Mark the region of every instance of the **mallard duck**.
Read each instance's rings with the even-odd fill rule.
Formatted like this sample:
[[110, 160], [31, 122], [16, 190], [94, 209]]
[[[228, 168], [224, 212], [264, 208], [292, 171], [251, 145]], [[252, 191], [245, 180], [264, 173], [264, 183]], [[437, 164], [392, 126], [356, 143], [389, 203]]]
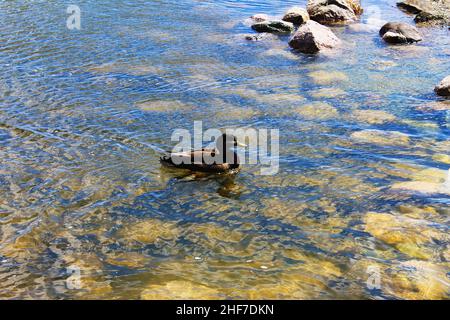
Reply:
[[236, 152], [236, 146], [246, 146], [238, 142], [235, 136], [223, 133], [224, 134], [217, 138], [215, 149], [208, 149], [194, 150], [189, 152], [179, 153], [170, 153], [160, 158], [160, 161], [163, 166], [185, 169], [198, 172], [219, 173], [229, 172], [229, 171], [238, 169], [240, 165], [238, 156]]

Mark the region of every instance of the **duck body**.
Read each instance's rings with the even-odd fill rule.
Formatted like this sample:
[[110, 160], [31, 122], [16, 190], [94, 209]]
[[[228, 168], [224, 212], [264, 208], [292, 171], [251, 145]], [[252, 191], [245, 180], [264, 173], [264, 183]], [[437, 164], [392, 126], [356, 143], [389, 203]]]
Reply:
[[235, 136], [228, 136], [224, 135], [218, 138], [215, 149], [203, 149], [180, 153], [170, 153], [160, 158], [160, 161], [163, 166], [182, 169], [186, 169], [191, 171], [211, 173], [224, 173], [239, 169], [240, 164], [238, 156], [234, 149], [238, 145]]

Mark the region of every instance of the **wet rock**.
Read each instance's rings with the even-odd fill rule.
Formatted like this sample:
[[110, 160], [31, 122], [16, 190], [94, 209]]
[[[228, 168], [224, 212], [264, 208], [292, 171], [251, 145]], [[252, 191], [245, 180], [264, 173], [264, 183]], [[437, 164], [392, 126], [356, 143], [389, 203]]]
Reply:
[[320, 23], [325, 24], [343, 23], [348, 22], [356, 21], [363, 10], [362, 9], [359, 0], [308, 0], [307, 10], [311, 19]]
[[416, 14], [415, 21], [417, 23], [431, 22], [435, 23], [444, 24], [450, 24], [450, 1], [446, 0], [439, 1], [433, 0], [405, 0], [397, 3], [398, 7], [412, 14]]
[[379, 33], [382, 38], [388, 43], [396, 44], [409, 43], [417, 42], [422, 40], [421, 36], [417, 29], [413, 26], [409, 25], [405, 23], [397, 22], [388, 22], [381, 28]]
[[291, 7], [285, 14], [281, 20], [286, 21], [294, 24], [295, 25], [300, 25], [304, 23], [309, 20], [309, 16], [308, 12], [304, 9], [299, 7]]
[[279, 33], [283, 33], [288, 34], [294, 31], [294, 26], [292, 23], [280, 20], [272, 20], [270, 21], [265, 21], [257, 23], [252, 25], [252, 29], [258, 32]]
[[299, 28], [289, 41], [289, 45], [293, 48], [303, 53], [309, 54], [313, 54], [318, 52], [324, 49], [330, 49], [336, 47], [341, 42], [329, 28], [318, 23], [310, 20], [303, 24]]
[[435, 88], [435, 91], [437, 95], [443, 96], [450, 97], [450, 76], [448, 76], [442, 80]]

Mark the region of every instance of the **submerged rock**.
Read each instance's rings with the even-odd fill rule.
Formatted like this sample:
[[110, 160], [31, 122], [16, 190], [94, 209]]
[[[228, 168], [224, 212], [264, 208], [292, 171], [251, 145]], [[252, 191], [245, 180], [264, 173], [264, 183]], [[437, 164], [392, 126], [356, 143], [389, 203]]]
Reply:
[[370, 124], [382, 124], [387, 122], [391, 122], [396, 120], [395, 116], [387, 112], [380, 110], [355, 110], [352, 114], [352, 118], [358, 121], [362, 122], [366, 122]]
[[344, 90], [337, 88], [331, 88], [325, 87], [327, 88], [323, 88], [313, 91], [311, 91], [310, 94], [313, 98], [319, 99], [328, 98], [335, 98], [346, 95], [347, 94]]
[[386, 42], [394, 44], [409, 43], [417, 42], [423, 40], [418, 30], [413, 26], [409, 25], [405, 23], [397, 22], [388, 22], [381, 28], [379, 34]]
[[166, 222], [156, 219], [146, 219], [146, 220], [134, 223], [127, 225], [122, 228], [117, 232], [117, 236], [122, 240], [126, 242], [135, 242], [145, 244], [152, 244], [159, 239], [173, 239], [177, 237], [179, 230], [174, 222]]
[[249, 41], [260, 41], [269, 40], [273, 40], [277, 39], [277, 36], [271, 33], [268, 33], [264, 32], [262, 33], [245, 35], [245, 39]]
[[258, 32], [279, 33], [290, 33], [294, 31], [294, 26], [292, 23], [280, 20], [272, 20], [270, 21], [265, 21], [257, 23], [252, 25], [252, 29], [253, 29]]
[[435, 22], [441, 24], [450, 24], [450, 1], [446, 0], [437, 1], [435, 0], [404, 0], [397, 3], [398, 7], [408, 12], [416, 15], [414, 20], [418, 23], [429, 22]]
[[366, 226], [365, 230], [376, 238], [394, 247], [401, 252], [414, 258], [425, 259], [432, 259], [438, 253], [437, 249], [441, 249], [435, 246], [436, 242], [450, 240], [450, 237], [445, 233], [434, 227], [433, 223], [428, 222], [422, 219], [416, 219], [400, 215], [396, 215], [384, 213], [377, 213], [371, 212], [366, 214], [365, 219]]
[[442, 80], [435, 88], [435, 91], [437, 95], [449, 97], [450, 95], [450, 76], [448, 76]]
[[409, 260], [401, 263], [396, 269], [389, 284], [388, 290], [393, 292], [397, 296], [409, 300], [440, 300], [449, 298], [449, 292], [450, 282], [448, 279], [448, 265], [434, 262], [417, 260]]
[[221, 295], [219, 291], [215, 289], [199, 284], [187, 281], [179, 280], [171, 281], [164, 284], [155, 284], [151, 285], [145, 290], [141, 294], [141, 299], [148, 300], [202, 300], [219, 299]]
[[307, 22], [299, 27], [299, 28], [290, 40], [289, 45], [293, 48], [301, 52], [309, 54], [313, 54], [318, 52], [324, 49], [330, 49], [336, 47], [341, 42], [329, 28], [318, 23], [314, 21], [307, 21]]
[[311, 19], [320, 23], [327, 24], [339, 23], [356, 21], [363, 10], [362, 9], [359, 0], [308, 0], [307, 10]]
[[296, 112], [302, 117], [307, 120], [326, 120], [338, 117], [339, 115], [338, 110], [332, 106], [326, 103], [320, 102], [305, 105], [296, 109]]
[[286, 21], [292, 23], [296, 25], [300, 25], [304, 23], [310, 19], [309, 16], [308, 12], [304, 9], [299, 7], [291, 7], [285, 14], [281, 20]]
[[428, 168], [417, 173], [412, 176], [412, 180], [403, 182], [396, 183], [390, 188], [393, 190], [403, 191], [411, 193], [416, 193], [426, 195], [437, 195], [441, 194], [446, 195], [450, 195], [450, 172], [449, 172], [435, 168]]
[[348, 80], [348, 76], [344, 73], [339, 71], [334, 71], [319, 70], [308, 73], [308, 76], [311, 77], [314, 83], [320, 85], [328, 85], [346, 81]]
[[368, 130], [361, 130], [351, 134], [351, 138], [357, 142], [364, 143], [370, 143], [379, 145], [392, 146], [408, 146], [410, 142], [408, 135], [395, 131]]
[[249, 18], [255, 22], [261, 22], [266, 21], [270, 19], [268, 15], [266, 14], [256, 14], [252, 16]]

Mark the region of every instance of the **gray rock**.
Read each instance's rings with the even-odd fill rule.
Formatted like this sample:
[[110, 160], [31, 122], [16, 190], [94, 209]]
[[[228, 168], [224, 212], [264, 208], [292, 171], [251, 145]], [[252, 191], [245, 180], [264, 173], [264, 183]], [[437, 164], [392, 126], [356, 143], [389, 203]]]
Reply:
[[312, 54], [319, 52], [320, 50], [333, 48], [340, 44], [341, 41], [337, 38], [335, 34], [329, 28], [318, 23], [311, 20], [300, 26], [296, 32], [291, 38], [288, 44], [293, 48], [303, 53]]
[[286, 21], [294, 24], [295, 25], [300, 25], [304, 23], [310, 19], [309, 16], [308, 12], [304, 9], [299, 7], [291, 7], [285, 14], [281, 20]]
[[414, 20], [418, 23], [429, 22], [435, 22], [441, 24], [450, 24], [450, 0], [405, 0], [397, 2], [397, 6], [402, 9], [408, 12], [416, 15]]
[[294, 25], [291, 23], [280, 20], [272, 20], [270, 21], [265, 21], [258, 23], [252, 25], [252, 29], [253, 29], [258, 32], [279, 33], [290, 33], [294, 31]]
[[313, 20], [323, 24], [328, 24], [343, 23], [355, 21], [359, 18], [358, 17], [363, 11], [360, 4], [360, 0], [308, 0], [307, 10], [309, 14], [311, 20]]
[[379, 34], [386, 42], [396, 44], [408, 43], [417, 42], [423, 40], [419, 32], [415, 27], [405, 23], [397, 22], [388, 22], [381, 28]]
[[435, 90], [436, 94], [441, 96], [450, 97], [450, 76], [448, 76], [442, 80], [435, 88]]

